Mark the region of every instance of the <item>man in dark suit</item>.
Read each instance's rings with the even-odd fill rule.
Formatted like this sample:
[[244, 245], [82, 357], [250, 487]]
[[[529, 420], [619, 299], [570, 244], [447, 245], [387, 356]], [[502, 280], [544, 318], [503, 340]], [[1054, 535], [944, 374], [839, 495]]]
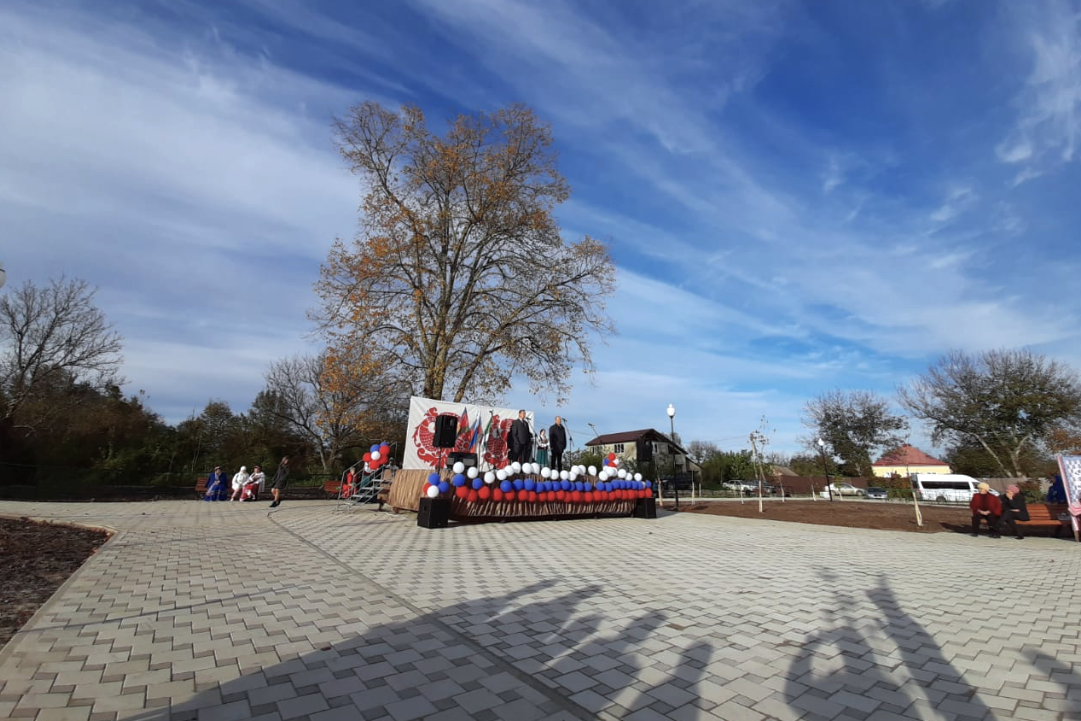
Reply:
[[520, 410], [518, 418], [512, 424], [509, 434], [510, 461], [524, 463], [530, 461], [533, 438], [524, 410]]
[[562, 456], [566, 449], [567, 443], [566, 429], [562, 424], [562, 420], [560, 416], [556, 416], [554, 423], [550, 428], [548, 433], [552, 456], [552, 467], [558, 471], [562, 471]]

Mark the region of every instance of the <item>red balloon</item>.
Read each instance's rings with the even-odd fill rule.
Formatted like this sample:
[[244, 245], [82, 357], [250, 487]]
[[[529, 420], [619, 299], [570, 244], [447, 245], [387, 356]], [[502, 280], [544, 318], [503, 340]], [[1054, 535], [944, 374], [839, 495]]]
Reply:
[[504, 499], [509, 502], [515, 500], [515, 491], [507, 491], [504, 495]]
[[565, 491], [561, 490], [556, 492], [556, 497], [558, 501], [565, 501], [567, 493]]
[[488, 500], [491, 496], [491, 490], [488, 486], [484, 486], [478, 491], [478, 495], [481, 500]]
[[371, 452], [366, 452], [363, 457], [364, 462], [371, 462], [372, 458], [371, 457]]
[[615, 453], [609, 453], [608, 458], [608, 459], [610, 462], [615, 460], [617, 458], [616, 457]]
[[466, 498], [470, 489], [464, 486], [455, 488], [455, 495], [459, 498]]
[[571, 494], [571, 503], [580, 503], [582, 500], [582, 492], [578, 491], [572, 491]]
[[537, 502], [538, 498], [538, 494], [534, 491], [528, 491], [527, 494], [527, 498], [529, 502]]
[[594, 502], [594, 492], [589, 491], [584, 493], [585, 502], [590, 503]]
[[479, 499], [478, 490], [472, 489], [468, 491], [467, 497], [467, 501], [471, 503], [476, 503]]
[[500, 502], [504, 499], [504, 495], [502, 491], [497, 487], [492, 489], [491, 496], [493, 501], [500, 501]]
[[383, 443], [380, 445], [380, 449], [381, 455], [384, 455], [390, 451], [390, 447], [388, 443]]
[[647, 498], [651, 498], [653, 497], [653, 493], [652, 489], [646, 489], [645, 492], [645, 497]]

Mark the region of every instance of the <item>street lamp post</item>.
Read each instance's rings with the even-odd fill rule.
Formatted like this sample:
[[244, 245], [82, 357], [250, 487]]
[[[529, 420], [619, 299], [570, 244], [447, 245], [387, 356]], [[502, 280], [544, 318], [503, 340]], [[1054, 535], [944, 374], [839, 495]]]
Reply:
[[675, 443], [674, 430], [674, 418], [676, 411], [673, 404], [670, 403], [667, 409], [667, 414], [670, 420], [670, 443], [671, 441], [670, 453], [673, 465], [672, 474], [674, 497], [674, 506], [675, 510], [679, 511], [679, 504], [678, 483], [675, 478], [675, 458], [674, 447]]
[[0, 288], [2, 288], [6, 281], [6, 271], [5, 271], [2, 263], [0, 263]]
[[826, 485], [830, 501], [833, 501], [832, 487], [829, 480], [828, 472], [828, 468], [825, 451], [825, 441], [818, 437], [817, 442], [822, 456]]

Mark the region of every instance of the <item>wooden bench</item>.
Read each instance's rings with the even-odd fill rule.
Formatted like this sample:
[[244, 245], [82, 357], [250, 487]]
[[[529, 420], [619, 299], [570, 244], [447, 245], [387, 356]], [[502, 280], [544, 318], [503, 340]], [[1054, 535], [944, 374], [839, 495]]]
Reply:
[[1063, 528], [1070, 525], [1069, 520], [1060, 520], [1059, 516], [1064, 513], [1068, 515], [1068, 504], [1035, 503], [1028, 506], [1029, 521], [1016, 521], [1019, 528], [1040, 527], [1055, 528], [1055, 536], [1059, 535]]
[[196, 498], [200, 500], [205, 496], [208, 479], [208, 477], [200, 477], [196, 482], [195, 489]]
[[339, 496], [342, 485], [342, 481], [326, 481], [324, 485], [324, 494], [327, 499], [335, 499]]

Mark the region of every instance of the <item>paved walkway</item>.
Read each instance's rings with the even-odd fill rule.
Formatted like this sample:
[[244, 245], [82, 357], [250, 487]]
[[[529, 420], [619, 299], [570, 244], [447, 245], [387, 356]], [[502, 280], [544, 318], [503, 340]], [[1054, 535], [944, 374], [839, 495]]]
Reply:
[[0, 503], [0, 513], [109, 526], [119, 531], [0, 654], [0, 719], [267, 719], [507, 719], [525, 721], [542, 718], [743, 719], [1081, 719], [1081, 605], [1077, 601], [1081, 546], [1060, 539], [974, 539], [958, 534], [917, 535], [677, 514], [653, 520], [624, 519], [479, 525], [433, 530], [417, 528], [413, 518], [358, 510], [340, 512], [323, 502], [288, 502], [268, 516], [267, 504], [175, 502], [133, 504]]

